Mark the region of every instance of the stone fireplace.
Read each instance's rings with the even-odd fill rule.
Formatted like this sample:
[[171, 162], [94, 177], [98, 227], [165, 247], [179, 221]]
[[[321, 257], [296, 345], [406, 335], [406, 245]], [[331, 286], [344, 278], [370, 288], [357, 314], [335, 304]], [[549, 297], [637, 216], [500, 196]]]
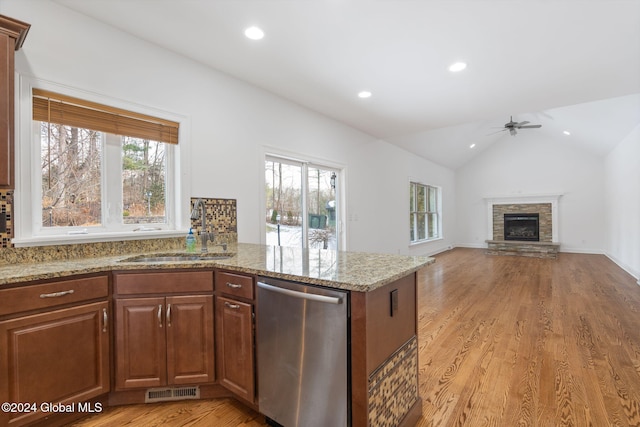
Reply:
[[[519, 203], [517, 204], [493, 204], [491, 213], [492, 219], [491, 229], [492, 228], [491, 240], [512, 240], [549, 242], [553, 242], [553, 230], [552, 205], [549, 203], [537, 203], [533, 204]], [[528, 216], [537, 216], [538, 235], [536, 239], [516, 238], [507, 239], [505, 231], [505, 216], [508, 218], [524, 218]], [[531, 225], [531, 220], [520, 220], [525, 221]]]
[[487, 243], [489, 254], [498, 255], [513, 255], [549, 258], [556, 258], [560, 244], [557, 241], [557, 203], [560, 196], [527, 196], [523, 197], [486, 198], [488, 204], [489, 228]]

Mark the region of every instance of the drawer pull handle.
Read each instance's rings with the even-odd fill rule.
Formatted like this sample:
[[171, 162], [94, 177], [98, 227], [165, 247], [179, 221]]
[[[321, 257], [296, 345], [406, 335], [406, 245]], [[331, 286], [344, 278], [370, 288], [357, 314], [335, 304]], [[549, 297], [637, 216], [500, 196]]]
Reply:
[[74, 290], [72, 289], [70, 290], [69, 290], [58, 292], [51, 293], [45, 294], [40, 294], [40, 298], [53, 298], [60, 297], [74, 293]]
[[167, 306], [166, 315], [167, 327], [171, 327], [171, 304], [168, 304]]
[[106, 308], [103, 308], [103, 327], [102, 331], [105, 332], [107, 332], [108, 317], [107, 310]]
[[242, 286], [243, 285], [234, 283], [228, 282], [226, 284], [229, 288], [236, 289], [242, 288]]
[[162, 320], [162, 309], [163, 307], [161, 303], [158, 307], [158, 312], [157, 316], [159, 324], [160, 329], [161, 328], [163, 327]]
[[227, 308], [234, 309], [239, 309], [240, 307], [240, 305], [238, 304], [232, 304], [228, 302], [226, 302], [224, 303]]

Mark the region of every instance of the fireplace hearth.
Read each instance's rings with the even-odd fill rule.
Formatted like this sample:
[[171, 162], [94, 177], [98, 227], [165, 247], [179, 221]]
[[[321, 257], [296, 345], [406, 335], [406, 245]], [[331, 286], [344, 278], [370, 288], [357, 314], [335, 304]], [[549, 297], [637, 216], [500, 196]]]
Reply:
[[504, 213], [504, 239], [514, 241], [539, 241], [539, 213]]

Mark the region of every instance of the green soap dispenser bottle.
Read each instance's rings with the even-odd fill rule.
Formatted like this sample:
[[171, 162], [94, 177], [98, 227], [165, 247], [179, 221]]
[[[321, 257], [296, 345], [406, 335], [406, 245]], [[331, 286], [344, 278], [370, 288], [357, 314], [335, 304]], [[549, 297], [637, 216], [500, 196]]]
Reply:
[[193, 232], [192, 228], [190, 228], [190, 230], [186, 238], [186, 251], [190, 253], [195, 253], [196, 251], [196, 238]]

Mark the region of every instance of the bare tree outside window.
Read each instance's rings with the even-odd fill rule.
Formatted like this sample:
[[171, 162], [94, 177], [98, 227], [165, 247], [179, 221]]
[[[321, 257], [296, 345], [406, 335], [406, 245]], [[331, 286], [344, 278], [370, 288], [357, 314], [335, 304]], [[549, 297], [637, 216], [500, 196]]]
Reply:
[[42, 147], [41, 151], [42, 169], [42, 223], [44, 227], [87, 226], [101, 225], [101, 170], [102, 148], [101, 134], [95, 131], [41, 122]]
[[273, 157], [265, 160], [266, 243], [270, 245], [291, 246], [327, 249], [338, 249], [338, 244], [336, 231], [337, 217], [336, 194], [335, 189], [336, 171], [286, 159], [280, 159]]
[[[107, 135], [97, 131], [52, 123], [40, 122], [41, 137], [42, 191], [42, 227], [87, 227], [100, 226], [102, 222], [102, 202], [103, 198], [102, 177], [104, 173], [103, 154], [104, 140]], [[122, 140], [122, 224], [161, 224], [166, 222], [166, 148], [164, 143], [137, 138], [111, 135]]]
[[299, 226], [301, 219], [301, 191], [302, 187], [301, 178], [301, 167], [297, 165], [293, 165], [281, 162], [267, 160], [265, 163], [265, 170], [267, 202], [267, 222], [274, 224], [278, 223], [291, 226]]
[[164, 144], [152, 141], [129, 137], [123, 137], [123, 166], [122, 170], [123, 192], [123, 219], [125, 224], [156, 223], [166, 223], [165, 209], [166, 173]]
[[331, 180], [332, 175], [335, 176], [335, 172], [320, 168], [308, 167], [308, 190], [307, 203], [309, 220], [308, 235], [309, 247], [328, 249], [330, 243], [335, 243], [336, 237], [335, 198], [335, 189], [332, 187]]

